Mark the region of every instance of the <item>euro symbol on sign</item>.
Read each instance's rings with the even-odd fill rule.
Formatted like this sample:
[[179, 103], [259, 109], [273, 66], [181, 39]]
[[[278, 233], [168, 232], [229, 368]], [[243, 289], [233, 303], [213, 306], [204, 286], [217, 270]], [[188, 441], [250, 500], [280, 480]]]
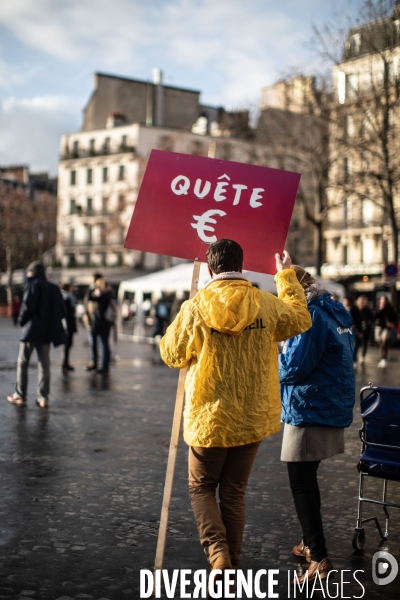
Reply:
[[212, 217], [215, 215], [221, 216], [226, 216], [225, 212], [221, 210], [216, 210], [210, 209], [200, 216], [193, 215], [193, 217], [197, 222], [196, 224], [192, 222], [191, 226], [197, 230], [199, 238], [203, 241], [207, 243], [212, 243], [218, 240], [216, 235], [210, 236], [205, 233], [207, 231], [214, 232], [214, 228], [208, 224], [216, 224], [217, 220]]

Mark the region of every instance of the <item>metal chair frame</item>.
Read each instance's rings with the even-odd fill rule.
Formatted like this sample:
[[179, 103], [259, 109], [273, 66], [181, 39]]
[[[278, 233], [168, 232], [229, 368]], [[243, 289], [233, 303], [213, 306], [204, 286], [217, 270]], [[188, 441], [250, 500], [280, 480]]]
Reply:
[[[382, 541], [386, 541], [389, 534], [389, 524], [390, 516], [387, 507], [400, 508], [400, 504], [387, 501], [388, 480], [382, 477], [383, 481], [382, 500], [375, 500], [371, 498], [364, 497], [364, 477], [373, 476], [369, 473], [362, 471], [362, 467], [359, 468], [360, 476], [359, 482], [358, 505], [357, 522], [353, 537], [353, 548], [360, 551], [364, 546], [365, 542], [365, 533], [363, 525], [369, 522], [374, 521]], [[362, 504], [363, 502], [382, 506], [385, 514], [385, 529], [383, 533], [377, 517], [363, 518]], [[362, 427], [358, 430], [361, 442], [361, 456], [368, 447], [371, 447], [388, 450], [398, 450], [400, 455], [400, 446], [380, 444], [369, 442], [365, 437], [364, 418]], [[364, 398], [364, 393], [373, 391], [379, 388], [371, 383], [360, 390], [360, 403]]]

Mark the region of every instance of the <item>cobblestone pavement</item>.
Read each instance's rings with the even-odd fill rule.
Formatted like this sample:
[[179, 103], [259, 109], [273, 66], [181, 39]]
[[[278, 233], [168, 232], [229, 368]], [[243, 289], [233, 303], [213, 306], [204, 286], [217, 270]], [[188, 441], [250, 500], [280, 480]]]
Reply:
[[[160, 363], [155, 349], [148, 345], [119, 342], [114, 351], [118, 357], [108, 378], [85, 372], [88, 351], [84, 330], [79, 332], [70, 357], [77, 370], [67, 376], [61, 375], [61, 349], [52, 349], [51, 407], [47, 410], [35, 406], [36, 367], [31, 364], [28, 407], [11, 406], [4, 397], [14, 389], [19, 331], [3, 318], [0, 324], [0, 552], [0, 599], [68, 600], [81, 598], [119, 600], [139, 597], [139, 570], [153, 567], [169, 440], [178, 373]], [[289, 492], [285, 465], [279, 461], [281, 435], [277, 434], [264, 441], [257, 456], [247, 495], [247, 521], [243, 550], [242, 569], [279, 569], [279, 598], [288, 598], [287, 572], [297, 567], [290, 548], [300, 541], [300, 532]], [[330, 597], [362, 597], [362, 589], [354, 580], [351, 571], [362, 570], [357, 576], [364, 585], [366, 599], [392, 600], [400, 597], [400, 575], [388, 586], [377, 586], [372, 581], [371, 560], [379, 545], [378, 533], [371, 524], [366, 526], [367, 539], [364, 551], [354, 553], [351, 542], [356, 520], [358, 437], [359, 415], [356, 405], [354, 423], [347, 432], [346, 454], [324, 462], [319, 469], [327, 541], [331, 559], [336, 570], [348, 569], [342, 591], [330, 588]], [[168, 569], [199, 569], [207, 567], [198, 539], [187, 494], [186, 471], [186, 447], [182, 441], [179, 449], [164, 567]], [[399, 385], [400, 350], [392, 350], [387, 370], [377, 370], [377, 350], [371, 347], [365, 367], [357, 369], [358, 388], [371, 380], [376, 384]], [[400, 515], [394, 508], [388, 550], [400, 560]], [[389, 484], [389, 499], [400, 501], [399, 484]], [[377, 480], [368, 481], [370, 493], [379, 494]], [[381, 516], [381, 508], [369, 507], [368, 514]], [[323, 592], [315, 592], [313, 598], [324, 598]]]

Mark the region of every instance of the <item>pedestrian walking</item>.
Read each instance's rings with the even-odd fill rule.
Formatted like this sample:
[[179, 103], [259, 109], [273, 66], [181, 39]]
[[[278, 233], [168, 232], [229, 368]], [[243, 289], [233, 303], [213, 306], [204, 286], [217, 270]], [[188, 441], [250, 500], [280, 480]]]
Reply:
[[396, 332], [397, 322], [397, 317], [394, 308], [385, 295], [379, 298], [378, 310], [375, 315], [375, 340], [378, 344], [380, 352], [380, 360], [378, 363], [378, 368], [387, 368], [387, 356], [390, 343], [395, 341], [397, 336]]
[[69, 361], [70, 350], [73, 344], [73, 336], [77, 331], [76, 314], [75, 316], [76, 299], [73, 293], [71, 284], [65, 283], [60, 286], [60, 287], [65, 305], [66, 315], [64, 321], [64, 325], [66, 336], [66, 342], [64, 348], [64, 354], [62, 364], [62, 372], [66, 374], [71, 371], [75, 370]]
[[154, 307], [155, 321], [154, 338], [157, 338], [159, 336], [163, 336], [170, 321], [171, 302], [170, 301], [167, 293], [163, 290], [161, 297], [157, 301]]
[[362, 333], [362, 323], [361, 314], [359, 309], [354, 300], [351, 296], [346, 296], [343, 300], [343, 305], [348, 312], [350, 312], [353, 322], [354, 345], [353, 362], [354, 367], [357, 367], [358, 352], [362, 345], [363, 336]]
[[[98, 373], [107, 374], [109, 369], [110, 357], [109, 337], [111, 328], [116, 319], [116, 312], [115, 303], [113, 297], [113, 292], [104, 278], [100, 278], [96, 280], [96, 288], [91, 290], [88, 296], [88, 301], [95, 303], [96, 307], [93, 315], [91, 327], [91, 335], [93, 343], [92, 348], [92, 359], [94, 367]], [[99, 337], [102, 353], [101, 369], [97, 369], [98, 356], [97, 343]]]
[[92, 327], [94, 319], [94, 315], [97, 305], [94, 301], [89, 300], [89, 296], [91, 292], [97, 289], [96, 283], [104, 276], [101, 273], [95, 272], [92, 277], [92, 282], [86, 291], [84, 298], [84, 309], [83, 322], [87, 332], [88, 338], [90, 360], [86, 368], [87, 371], [97, 370], [97, 357], [98, 351], [97, 344], [97, 340], [95, 341], [92, 334]]
[[[262, 439], [280, 430], [280, 417], [281, 407], [278, 377], [278, 342], [298, 334], [310, 327], [311, 321], [303, 291], [290, 267], [290, 256], [285, 252], [282, 260], [276, 254], [278, 297], [253, 287], [242, 273], [243, 261], [243, 249], [235, 242], [224, 238], [210, 245], [206, 253], [211, 281], [190, 300], [186, 301], [161, 341], [161, 356], [168, 366], [175, 368], [189, 367], [186, 382], [186, 404], [184, 414], [184, 438], [189, 447], [189, 493], [201, 543], [205, 551], [212, 570], [238, 569], [245, 521], [245, 492], [255, 456]], [[218, 486], [219, 510], [215, 495]]]
[[50, 344], [57, 346], [65, 343], [66, 339], [62, 321], [65, 316], [65, 308], [59, 287], [48, 281], [46, 277], [44, 265], [41, 261], [35, 261], [27, 268], [27, 281], [22, 306], [18, 320], [19, 324], [23, 329], [19, 347], [19, 353], [17, 363], [17, 376], [15, 392], [7, 397], [8, 402], [18, 405], [26, 405], [27, 398], [28, 370], [29, 363], [32, 352], [36, 349], [38, 360], [38, 374], [37, 405], [43, 408], [48, 407], [50, 388]]
[[363, 364], [364, 363], [367, 350], [371, 335], [373, 320], [373, 313], [370, 307], [369, 301], [366, 295], [362, 295], [358, 297], [356, 303], [360, 312], [361, 325], [362, 339], [362, 354], [360, 358], [360, 363]]
[[331, 298], [331, 294], [320, 285], [302, 268], [297, 265], [293, 267], [304, 290], [312, 320], [312, 328], [287, 341], [279, 358], [279, 369], [282, 397], [282, 418], [284, 426], [281, 460], [287, 462], [289, 481], [296, 511], [302, 530], [302, 541], [293, 548], [293, 553], [304, 558], [309, 563], [307, 571], [298, 579], [301, 584], [307, 576], [309, 581], [316, 579], [318, 571], [321, 579], [326, 578], [332, 567], [327, 551], [321, 515], [321, 500], [317, 477], [317, 471], [321, 460], [344, 452], [344, 428], [349, 426], [353, 419], [353, 409], [355, 398], [355, 377], [353, 365], [354, 344], [351, 315], [342, 305]]

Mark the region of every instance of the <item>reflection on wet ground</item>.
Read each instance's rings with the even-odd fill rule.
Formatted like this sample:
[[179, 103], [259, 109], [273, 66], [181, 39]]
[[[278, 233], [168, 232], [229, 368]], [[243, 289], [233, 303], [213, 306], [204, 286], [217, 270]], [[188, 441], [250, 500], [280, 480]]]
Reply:
[[[71, 351], [71, 361], [77, 369], [65, 376], [61, 371], [61, 348], [52, 349], [51, 404], [47, 411], [35, 406], [36, 365], [30, 368], [28, 407], [15, 407], [5, 401], [5, 396], [13, 390], [19, 332], [4, 320], [0, 321], [0, 393], [0, 545], [0, 598], [36, 598], [43, 600], [86, 598], [117, 600], [139, 597], [139, 568], [152, 569], [154, 557], [178, 373], [161, 365], [154, 347], [120, 342], [114, 352], [118, 357], [107, 376], [84, 371], [88, 358], [85, 332], [81, 330]], [[278, 590], [282, 599], [287, 597], [287, 572], [297, 567], [290, 550], [301, 538], [287, 482], [286, 466], [279, 461], [281, 434], [264, 440], [257, 457], [247, 493], [247, 518], [243, 549], [242, 569], [280, 569]], [[346, 433], [346, 453], [320, 465], [320, 479], [326, 533], [330, 556], [336, 569], [361, 569], [366, 599], [394, 600], [400, 596], [400, 577], [391, 585], [378, 587], [372, 581], [372, 556], [379, 546], [379, 537], [372, 524], [366, 526], [367, 540], [363, 552], [353, 552], [351, 542], [356, 521], [359, 442], [358, 434], [359, 416], [356, 407], [354, 423]], [[187, 491], [187, 447], [180, 441], [164, 568], [207, 569], [203, 552], [198, 542]], [[400, 351], [391, 351], [388, 370], [377, 369], [376, 349], [371, 349], [365, 366], [357, 372], [359, 387], [372, 380], [376, 384], [396, 385]], [[400, 513], [391, 509], [392, 519], [388, 548], [400, 560]], [[345, 587], [348, 596], [360, 596], [360, 587], [353, 583]], [[390, 483], [389, 494], [396, 501], [399, 496], [400, 484]], [[365, 514], [383, 517], [381, 508], [368, 507]], [[368, 490], [378, 493], [378, 482], [368, 481]]]

